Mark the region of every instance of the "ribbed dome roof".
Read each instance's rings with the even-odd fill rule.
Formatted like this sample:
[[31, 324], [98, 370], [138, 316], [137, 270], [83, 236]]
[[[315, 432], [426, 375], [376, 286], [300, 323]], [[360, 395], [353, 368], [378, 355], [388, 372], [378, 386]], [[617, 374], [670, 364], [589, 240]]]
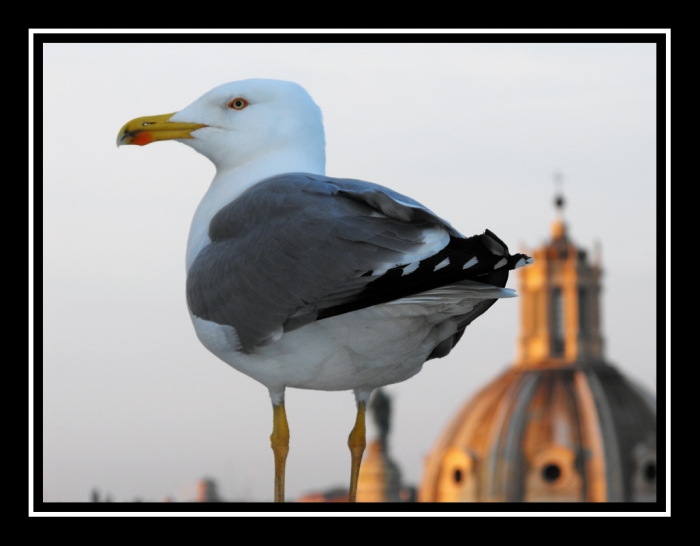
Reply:
[[600, 251], [590, 264], [586, 252], [572, 242], [562, 215], [563, 198], [557, 196], [557, 213], [548, 242], [528, 253], [534, 256], [535, 263], [519, 270], [520, 326], [516, 359], [512, 367], [478, 393], [459, 410], [428, 457], [418, 498], [424, 501], [656, 501], [656, 411], [653, 397], [626, 379], [614, 367], [604, 362], [600, 312], [601, 276]]
[[459, 410], [426, 460], [425, 474], [418, 494], [421, 501], [656, 501], [655, 403], [653, 397], [623, 377], [614, 367], [601, 363], [532, 369], [511, 368], [478, 393]]

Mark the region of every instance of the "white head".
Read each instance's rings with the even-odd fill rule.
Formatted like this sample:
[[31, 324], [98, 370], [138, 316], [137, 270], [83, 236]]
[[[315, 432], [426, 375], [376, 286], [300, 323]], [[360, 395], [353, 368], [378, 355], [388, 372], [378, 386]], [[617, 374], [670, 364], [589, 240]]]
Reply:
[[286, 81], [263, 79], [251, 79], [224, 84], [211, 90], [182, 110], [172, 115], [138, 118], [126, 124], [119, 133], [118, 144], [146, 144], [158, 140], [174, 139], [187, 145], [209, 158], [216, 166], [219, 172], [248, 167], [262, 160], [268, 165], [277, 163], [282, 172], [300, 171], [323, 173], [325, 169], [325, 142], [321, 111], [307, 92], [298, 84]]

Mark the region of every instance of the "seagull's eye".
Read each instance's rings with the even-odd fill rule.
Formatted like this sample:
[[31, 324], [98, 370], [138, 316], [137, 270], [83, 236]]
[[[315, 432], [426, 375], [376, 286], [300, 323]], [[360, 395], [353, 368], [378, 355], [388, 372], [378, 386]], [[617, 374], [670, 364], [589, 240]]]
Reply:
[[247, 106], [248, 105], [248, 101], [242, 98], [235, 98], [228, 104], [229, 108], [231, 108], [237, 110], [241, 110]]

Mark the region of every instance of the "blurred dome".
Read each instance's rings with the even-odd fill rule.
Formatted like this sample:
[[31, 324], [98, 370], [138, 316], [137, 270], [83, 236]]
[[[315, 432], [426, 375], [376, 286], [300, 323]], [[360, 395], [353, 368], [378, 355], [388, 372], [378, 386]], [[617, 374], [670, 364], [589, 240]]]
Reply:
[[656, 501], [656, 483], [655, 406], [652, 398], [626, 379], [612, 366], [603, 364], [542, 369], [510, 369], [478, 393], [459, 410], [426, 460], [425, 471], [418, 499], [425, 502], [476, 501]]
[[592, 501], [654, 502], [656, 498], [656, 413], [654, 397], [630, 381], [604, 360], [602, 335], [600, 329], [600, 264], [588, 264], [587, 254], [570, 241], [560, 207], [552, 227], [550, 241], [529, 253], [535, 257], [535, 264], [518, 270], [521, 313], [521, 331], [517, 346], [518, 355], [512, 367], [479, 392], [458, 411], [427, 458], [418, 497], [419, 501], [507, 501], [575, 502]]

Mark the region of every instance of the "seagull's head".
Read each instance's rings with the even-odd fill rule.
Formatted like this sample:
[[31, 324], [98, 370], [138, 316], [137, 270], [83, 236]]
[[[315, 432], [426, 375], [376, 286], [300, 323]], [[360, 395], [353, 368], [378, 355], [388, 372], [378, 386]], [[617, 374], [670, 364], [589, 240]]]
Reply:
[[136, 118], [123, 126], [117, 138], [117, 145], [128, 144], [143, 145], [162, 140], [174, 140], [186, 144], [207, 157], [221, 170], [235, 169], [259, 160], [284, 162], [286, 156], [304, 158], [301, 164], [320, 165], [321, 173], [325, 165], [325, 142], [321, 111], [304, 88], [293, 82], [264, 79], [250, 79], [219, 85], [177, 113]]

